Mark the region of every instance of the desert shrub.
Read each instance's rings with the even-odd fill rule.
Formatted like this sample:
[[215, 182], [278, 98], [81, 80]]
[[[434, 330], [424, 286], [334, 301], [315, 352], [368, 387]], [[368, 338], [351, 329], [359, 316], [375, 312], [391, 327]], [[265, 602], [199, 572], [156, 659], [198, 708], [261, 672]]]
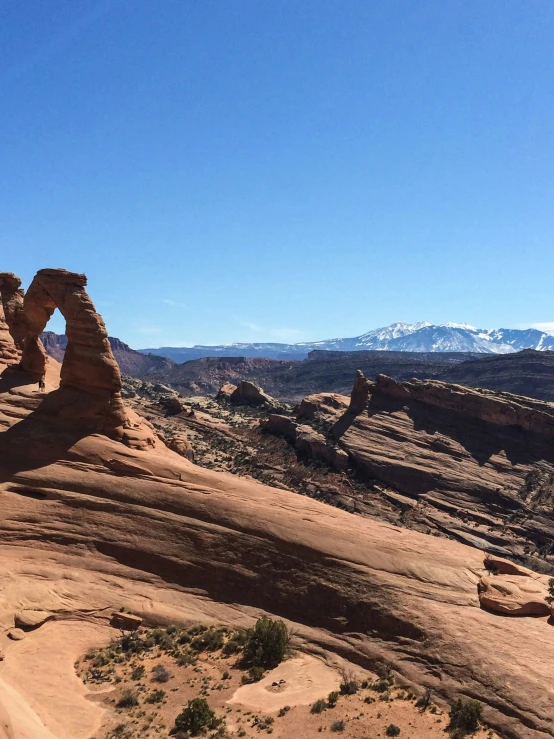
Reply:
[[163, 665], [159, 664], [152, 668], [153, 680], [157, 682], [162, 683], [168, 682], [171, 677], [171, 674]]
[[387, 727], [385, 732], [386, 736], [394, 737], [400, 735], [400, 728], [394, 724], [390, 723]]
[[153, 704], [161, 702], [166, 696], [166, 692], [162, 689], [158, 689], [151, 692], [145, 699], [146, 703]]
[[262, 667], [256, 666], [252, 666], [248, 671], [247, 675], [243, 675], [242, 682], [246, 684], [260, 681], [263, 678], [265, 671]]
[[224, 635], [222, 631], [218, 629], [209, 629], [204, 632], [194, 637], [191, 643], [191, 647], [197, 651], [215, 651], [222, 648], [224, 645]]
[[286, 705], [279, 710], [278, 715], [280, 717], [281, 717], [285, 716], [288, 711], [290, 711], [290, 706]]
[[425, 711], [429, 705], [431, 701], [431, 688], [426, 688], [424, 695], [417, 699], [415, 706], [419, 708], [423, 711]]
[[339, 694], [337, 691], [333, 691], [329, 693], [327, 701], [329, 709], [330, 708], [334, 708], [338, 702]]
[[391, 684], [389, 680], [385, 678], [380, 678], [370, 683], [370, 688], [375, 691], [382, 693], [388, 691], [390, 688]]
[[195, 624], [193, 625], [187, 629], [187, 633], [192, 637], [200, 634], [208, 630], [208, 627], [202, 624]]
[[257, 666], [269, 669], [276, 667], [284, 659], [289, 640], [287, 628], [282, 620], [273, 620], [266, 616], [262, 616], [257, 622], [253, 629], [248, 630], [244, 650], [244, 663], [251, 666]]
[[359, 683], [355, 680], [351, 679], [341, 683], [340, 686], [340, 693], [343, 695], [352, 695], [357, 693], [359, 689]]
[[325, 700], [321, 699], [320, 699], [313, 703], [310, 710], [312, 714], [318, 714], [322, 712], [327, 709], [327, 704]]
[[237, 640], [232, 638], [224, 645], [223, 650], [224, 654], [229, 655], [235, 654], [237, 652], [241, 650], [241, 646]]
[[138, 665], [140, 666], [135, 667], [132, 672], [131, 675], [131, 679], [139, 681], [138, 680], [142, 679], [145, 674], [145, 667], [142, 665]]
[[177, 626], [172, 624], [166, 627], [166, 633], [170, 635], [176, 634], [177, 630]]
[[344, 720], [335, 720], [331, 725], [331, 731], [336, 732], [340, 732], [344, 731], [346, 725], [345, 724]]
[[192, 736], [196, 736], [203, 730], [207, 728], [214, 728], [218, 725], [214, 712], [209, 706], [206, 700], [202, 698], [195, 698], [188, 701], [187, 707], [176, 717], [174, 727], [171, 732], [174, 735], [180, 732], [187, 732]]
[[473, 700], [469, 700], [465, 701], [460, 698], [452, 704], [449, 716], [450, 720], [448, 728], [455, 736], [460, 737], [473, 733], [478, 729], [482, 711], [482, 707], [479, 701]]
[[182, 652], [178, 652], [175, 657], [176, 661], [179, 666], [187, 666], [196, 664], [197, 658], [197, 653], [191, 650], [187, 650]]
[[119, 700], [116, 704], [116, 707], [123, 708], [128, 708], [132, 707], [137, 706], [139, 702], [137, 693], [132, 690], [126, 690], [122, 695]]
[[548, 591], [550, 596], [553, 597], [554, 597], [554, 578], [549, 578], [548, 583]]

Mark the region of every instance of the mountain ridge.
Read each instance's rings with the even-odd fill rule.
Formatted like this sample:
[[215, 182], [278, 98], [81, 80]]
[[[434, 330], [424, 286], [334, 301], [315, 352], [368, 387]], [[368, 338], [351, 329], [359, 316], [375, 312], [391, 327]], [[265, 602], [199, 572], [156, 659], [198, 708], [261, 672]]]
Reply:
[[356, 337], [290, 344], [271, 342], [243, 342], [215, 345], [196, 345], [192, 347], [161, 347], [136, 350], [143, 354], [155, 354], [166, 357], [179, 363], [208, 356], [237, 356], [276, 359], [305, 359], [311, 350], [351, 351], [370, 350], [438, 353], [445, 352], [468, 352], [482, 354], [508, 354], [526, 349], [545, 350], [554, 350], [554, 336], [534, 328], [520, 329], [499, 328], [481, 329], [466, 323], [448, 323], [435, 325], [425, 320], [411, 324], [397, 322], [385, 327], [372, 330]]

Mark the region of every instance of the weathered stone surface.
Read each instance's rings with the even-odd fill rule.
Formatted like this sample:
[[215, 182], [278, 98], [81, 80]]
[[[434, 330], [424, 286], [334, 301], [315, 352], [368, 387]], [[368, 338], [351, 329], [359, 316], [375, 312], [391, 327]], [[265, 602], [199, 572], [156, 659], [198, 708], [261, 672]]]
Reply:
[[20, 354], [17, 349], [14, 342], [5, 318], [2, 302], [0, 300], [0, 360], [6, 364], [11, 364], [16, 362], [19, 360]]
[[164, 409], [167, 415], [177, 415], [182, 412], [185, 408], [181, 401], [177, 395], [168, 395], [160, 397], [159, 402]]
[[14, 641], [20, 641], [24, 639], [26, 635], [24, 631], [22, 629], [18, 628], [11, 628], [7, 633], [8, 638], [9, 638]]
[[41, 625], [51, 617], [51, 612], [40, 610], [30, 610], [26, 609], [16, 613], [14, 619], [15, 627], [23, 629], [30, 629], [35, 628]]
[[364, 375], [362, 371], [358, 369], [355, 378], [348, 411], [351, 415], [358, 415], [366, 409], [372, 389], [375, 383], [368, 380]]
[[24, 292], [21, 288], [21, 279], [12, 273], [0, 272], [0, 300], [3, 306], [6, 321], [16, 347], [22, 351], [26, 332], [23, 305], [24, 301]]
[[224, 400], [229, 400], [233, 394], [237, 390], [237, 386], [228, 382], [226, 382], [221, 385], [215, 399]]
[[372, 481], [377, 481], [419, 502], [414, 521], [438, 528], [452, 536], [501, 557], [511, 554], [520, 557], [526, 564], [532, 541], [536, 553], [554, 565], [547, 548], [554, 538], [554, 521], [552, 517], [554, 502], [554, 405], [521, 397], [475, 390], [433, 381], [413, 381], [402, 383], [378, 375], [365, 410], [357, 415], [346, 412], [332, 428], [339, 445], [349, 456], [358, 474]]
[[298, 425], [291, 417], [278, 414], [269, 413], [268, 417], [262, 424], [263, 429], [268, 433], [276, 435], [281, 435], [294, 444], [296, 440], [297, 429]]
[[323, 434], [317, 432], [309, 426], [305, 425], [299, 425], [296, 430], [296, 441], [295, 446], [297, 451], [300, 456], [309, 457], [323, 461], [333, 468], [339, 470], [346, 470], [349, 466], [349, 457], [344, 451], [330, 444]]
[[522, 616], [550, 616], [550, 606], [545, 599], [548, 595], [546, 584], [535, 578], [518, 575], [486, 575], [481, 578], [478, 588], [480, 604], [484, 609], [507, 615]]
[[270, 396], [265, 393], [260, 387], [249, 381], [242, 381], [233, 392], [229, 398], [231, 403], [239, 405], [263, 406], [272, 407], [278, 406], [278, 402]]
[[110, 624], [112, 627], [124, 630], [135, 630], [139, 628], [142, 623], [142, 618], [132, 614], [123, 612], [113, 612], [111, 617]]
[[300, 420], [313, 420], [331, 424], [340, 418], [348, 408], [349, 402], [348, 397], [335, 393], [317, 393], [305, 397], [301, 402], [298, 407], [296, 416]]
[[484, 561], [485, 567], [489, 570], [504, 575], [516, 575], [524, 577], [534, 576], [536, 574], [531, 570], [513, 562], [491, 554], [487, 554]]
[[192, 462], [194, 461], [194, 453], [191, 444], [185, 434], [181, 434], [170, 438], [166, 442], [166, 446], [173, 451]]

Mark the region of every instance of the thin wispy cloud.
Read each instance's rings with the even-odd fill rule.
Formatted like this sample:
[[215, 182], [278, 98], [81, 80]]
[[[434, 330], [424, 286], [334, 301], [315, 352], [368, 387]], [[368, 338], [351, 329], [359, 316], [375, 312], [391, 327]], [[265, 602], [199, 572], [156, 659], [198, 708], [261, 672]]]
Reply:
[[538, 322], [529, 324], [529, 327], [537, 329], [546, 333], [554, 335], [554, 320], [549, 322]]

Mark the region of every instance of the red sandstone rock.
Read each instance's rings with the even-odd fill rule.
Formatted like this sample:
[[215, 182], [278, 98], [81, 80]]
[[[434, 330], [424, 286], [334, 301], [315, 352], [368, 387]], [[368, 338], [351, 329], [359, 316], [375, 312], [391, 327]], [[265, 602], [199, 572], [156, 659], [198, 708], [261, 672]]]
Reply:
[[273, 407], [278, 405], [277, 401], [267, 394], [257, 385], [249, 381], [242, 381], [233, 392], [229, 398], [231, 403], [238, 405], [264, 406]]
[[529, 577], [523, 577], [519, 575], [488, 575], [482, 577], [478, 586], [479, 598], [482, 607], [488, 610], [507, 615], [522, 616], [550, 616], [550, 606], [545, 600], [547, 593], [546, 585], [539, 580]]
[[237, 390], [237, 386], [228, 382], [226, 382], [221, 385], [215, 399], [220, 399], [229, 400], [233, 393]]
[[121, 612], [114, 612], [111, 617], [110, 624], [112, 627], [124, 630], [135, 630], [139, 628], [142, 623], [142, 618], [129, 613]]
[[6, 321], [15, 344], [18, 349], [22, 350], [26, 332], [23, 306], [24, 300], [24, 292], [21, 288], [21, 279], [12, 273], [0, 272], [0, 297], [3, 307]]
[[166, 442], [166, 446], [173, 451], [192, 462], [194, 461], [194, 452], [188, 439], [184, 433], [170, 438]]

